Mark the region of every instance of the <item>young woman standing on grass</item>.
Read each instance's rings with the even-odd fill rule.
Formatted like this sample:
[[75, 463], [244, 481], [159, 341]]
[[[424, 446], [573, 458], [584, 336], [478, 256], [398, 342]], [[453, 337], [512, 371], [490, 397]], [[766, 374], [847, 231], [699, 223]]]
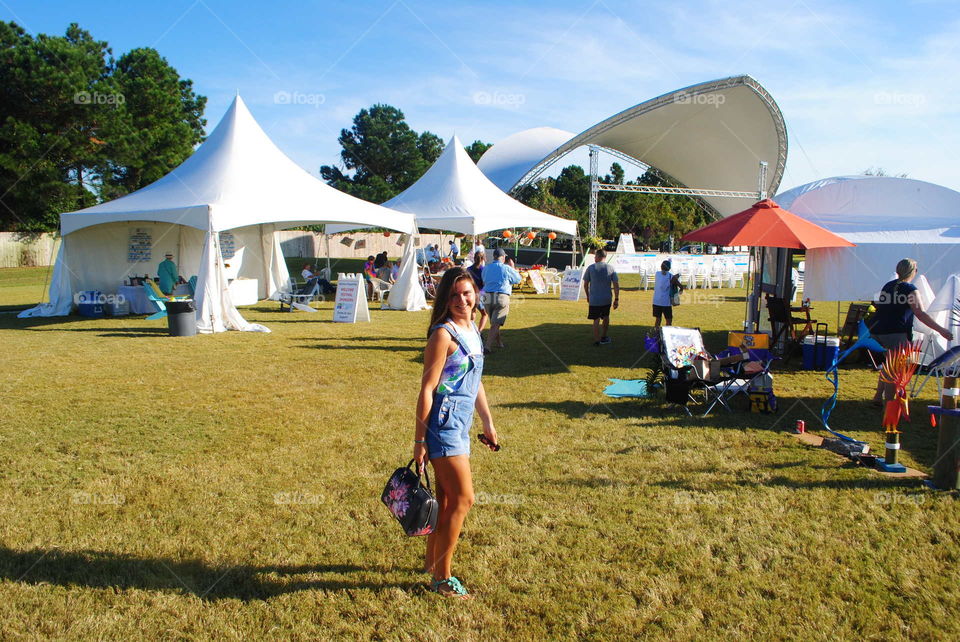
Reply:
[[478, 289], [470, 274], [460, 266], [446, 271], [438, 287], [430, 322], [420, 392], [417, 404], [413, 455], [420, 471], [428, 458], [433, 466], [439, 510], [436, 530], [428, 536], [424, 570], [433, 574], [432, 590], [446, 597], [468, 599], [472, 597], [459, 580], [451, 574], [452, 558], [464, 520], [474, 501], [472, 478], [469, 460], [471, 427], [475, 408], [480, 417], [489, 448], [496, 449], [497, 437], [481, 380], [483, 365], [483, 344], [473, 319], [478, 297]]

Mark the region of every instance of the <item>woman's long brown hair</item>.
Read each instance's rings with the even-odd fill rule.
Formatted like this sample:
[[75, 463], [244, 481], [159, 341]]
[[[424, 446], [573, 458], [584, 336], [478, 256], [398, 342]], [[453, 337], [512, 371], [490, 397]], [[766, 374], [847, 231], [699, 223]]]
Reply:
[[[472, 277], [466, 269], [461, 266], [457, 266], [448, 269], [444, 274], [438, 286], [430, 321], [427, 332], [428, 339], [434, 326], [443, 323], [449, 316], [449, 306], [450, 294], [456, 282], [465, 279], [469, 281], [478, 297], [477, 287]], [[476, 306], [473, 307], [475, 312]], [[471, 319], [473, 312], [471, 311]]]

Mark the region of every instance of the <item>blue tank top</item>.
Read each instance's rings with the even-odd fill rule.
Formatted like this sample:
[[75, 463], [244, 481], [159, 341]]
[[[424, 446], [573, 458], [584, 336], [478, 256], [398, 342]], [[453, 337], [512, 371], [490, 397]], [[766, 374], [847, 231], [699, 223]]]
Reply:
[[475, 360], [478, 355], [482, 357], [483, 346], [479, 332], [474, 324], [470, 330], [462, 330], [450, 321], [434, 327], [446, 329], [457, 344], [457, 349], [446, 359], [436, 393], [446, 395], [457, 391], [470, 368], [472, 356]]
[[912, 333], [914, 314], [908, 302], [908, 296], [918, 290], [910, 283], [894, 280], [885, 284], [882, 289], [876, 306], [877, 310], [869, 328], [873, 334]]

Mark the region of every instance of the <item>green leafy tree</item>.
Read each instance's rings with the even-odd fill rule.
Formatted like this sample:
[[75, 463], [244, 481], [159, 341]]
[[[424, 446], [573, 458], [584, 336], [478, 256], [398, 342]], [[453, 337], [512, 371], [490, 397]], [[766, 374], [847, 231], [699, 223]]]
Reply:
[[493, 145], [479, 140], [475, 140], [474, 142], [464, 148], [468, 154], [475, 163], [478, 163], [483, 154]]
[[163, 177], [192, 154], [194, 147], [204, 140], [203, 129], [206, 123], [202, 116], [207, 98], [194, 93], [191, 80], [181, 79], [176, 70], [153, 48], [140, 48], [126, 53], [117, 61], [110, 81], [119, 99], [116, 117], [106, 123], [102, 131], [106, 161], [103, 167], [102, 197], [109, 199], [137, 190]]
[[419, 135], [408, 126], [402, 111], [389, 105], [376, 104], [368, 109], [363, 109], [354, 117], [352, 129], [342, 129], [338, 141], [341, 146], [341, 168], [336, 166], [322, 166], [320, 172], [323, 179], [338, 189], [372, 202], [385, 202], [417, 181], [442, 152], [443, 141], [429, 131]]
[[134, 50], [115, 62], [107, 43], [95, 40], [76, 24], [71, 24], [62, 38], [41, 34], [33, 37], [15, 23], [0, 23], [0, 229], [30, 232], [57, 230], [60, 213], [92, 205], [100, 197], [113, 197], [146, 185], [164, 174], [188, 157], [202, 135], [204, 98], [193, 95], [190, 80], [182, 80], [153, 49]]
[[112, 117], [112, 107], [96, 97], [109, 94], [109, 47], [72, 23], [63, 38], [40, 35], [34, 39], [15, 23], [0, 23], [0, 179], [0, 222], [4, 229], [32, 232], [57, 229], [59, 212], [82, 208], [95, 202], [95, 196], [86, 188], [103, 156], [101, 143], [96, 135], [98, 125]]

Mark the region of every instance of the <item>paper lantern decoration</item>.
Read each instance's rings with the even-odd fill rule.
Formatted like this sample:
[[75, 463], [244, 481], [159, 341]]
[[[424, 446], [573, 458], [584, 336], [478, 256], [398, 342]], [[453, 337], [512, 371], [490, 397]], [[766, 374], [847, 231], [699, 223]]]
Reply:
[[383, 231], [383, 236], [389, 238], [391, 235], [391, 233], [387, 231], [385, 231], [384, 233]]
[[532, 240], [536, 237], [536, 233], [532, 231], [530, 231], [526, 233], [526, 237], [531, 240]]
[[513, 234], [510, 230], [504, 230], [502, 233], [502, 237], [505, 238], [510, 238], [514, 235]]
[[551, 241], [556, 239], [557, 235], [555, 232], [549, 232], [548, 235], [547, 234], [549, 240], [551, 240]]

